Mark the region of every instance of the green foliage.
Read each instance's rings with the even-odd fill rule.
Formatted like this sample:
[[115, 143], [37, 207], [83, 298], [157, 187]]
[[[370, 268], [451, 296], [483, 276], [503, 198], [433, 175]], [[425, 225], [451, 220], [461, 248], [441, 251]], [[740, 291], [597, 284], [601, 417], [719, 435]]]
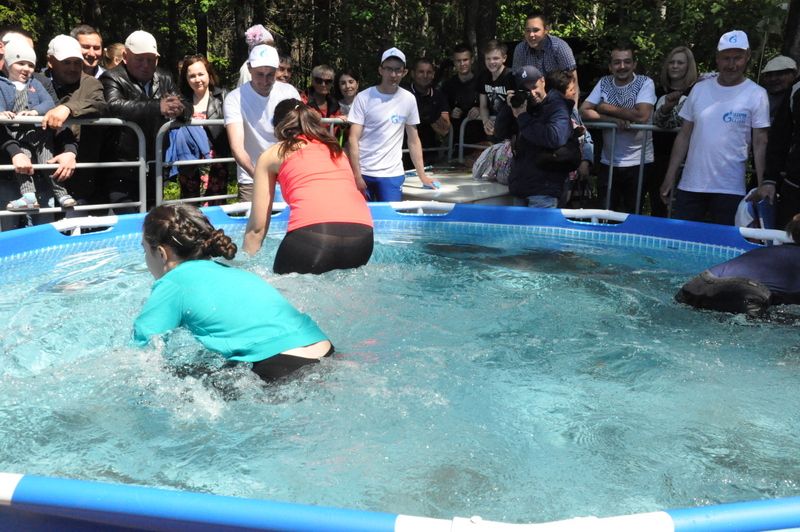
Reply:
[[[0, 8], [0, 25], [18, 25], [34, 34], [40, 53], [54, 34], [67, 32], [75, 23], [84, 22], [99, 27], [107, 43], [122, 41], [132, 30], [145, 29], [155, 34], [162, 52], [161, 65], [172, 69], [180, 56], [197, 51], [198, 31], [207, 31], [209, 57], [225, 79], [232, 80], [245, 57], [241, 33], [251, 24], [262, 22], [276, 34], [282, 52], [291, 52], [296, 61], [295, 82], [302, 88], [313, 65], [325, 62], [338, 69], [350, 65], [362, 74], [364, 84], [375, 82], [380, 51], [392, 45], [403, 49], [410, 60], [423, 55], [433, 58], [437, 63], [448, 57], [451, 48], [479, 29], [483, 39], [495, 37], [510, 43], [521, 40], [525, 15], [533, 9], [544, 9], [552, 22], [552, 33], [568, 39], [573, 45], [583, 79], [582, 86], [587, 89], [597, 76], [605, 73], [609, 48], [618, 40], [629, 40], [637, 45], [640, 70], [656, 76], [664, 56], [674, 46], [690, 45], [702, 70], [713, 70], [715, 43], [722, 32], [736, 28], [749, 32], [756, 70], [763, 56], [770, 57], [781, 48], [783, 24], [787, 15], [782, 0], [615, 0], [604, 2], [585, 0], [538, 1], [460, 0], [296, 0], [288, 3], [271, 0], [151, 0], [67, 2], [63, 0], [7, 0]], [[467, 20], [479, 25], [475, 12], [496, 14], [496, 35], [491, 28], [465, 28]], [[206, 17], [207, 28], [198, 24], [196, 17]]]

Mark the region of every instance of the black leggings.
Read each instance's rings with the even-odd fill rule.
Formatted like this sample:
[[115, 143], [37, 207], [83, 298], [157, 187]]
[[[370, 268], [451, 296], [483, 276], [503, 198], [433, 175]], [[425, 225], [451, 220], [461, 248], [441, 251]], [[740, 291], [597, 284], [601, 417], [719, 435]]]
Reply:
[[[268, 382], [273, 381], [286, 376], [298, 369], [304, 366], [312, 364], [318, 364], [321, 360], [314, 358], [307, 358], [281, 353], [253, 364], [252, 369], [261, 379]], [[329, 358], [334, 352], [334, 347], [332, 346], [324, 356]]]
[[353, 223], [321, 223], [300, 228], [287, 233], [280, 245], [274, 261], [273, 270], [276, 274], [297, 273], [306, 273], [319, 274], [336, 269], [356, 268], [367, 263], [373, 251], [373, 231], [370, 226]]

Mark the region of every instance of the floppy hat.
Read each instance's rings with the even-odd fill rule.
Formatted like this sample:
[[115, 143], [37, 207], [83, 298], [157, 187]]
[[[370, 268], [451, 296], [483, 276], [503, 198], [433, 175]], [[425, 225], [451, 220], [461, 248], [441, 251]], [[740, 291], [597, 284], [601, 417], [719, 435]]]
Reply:
[[36, 55], [34, 50], [24, 41], [20, 39], [15, 39], [8, 42], [5, 46], [5, 61], [7, 67], [17, 62], [26, 61], [36, 65]]

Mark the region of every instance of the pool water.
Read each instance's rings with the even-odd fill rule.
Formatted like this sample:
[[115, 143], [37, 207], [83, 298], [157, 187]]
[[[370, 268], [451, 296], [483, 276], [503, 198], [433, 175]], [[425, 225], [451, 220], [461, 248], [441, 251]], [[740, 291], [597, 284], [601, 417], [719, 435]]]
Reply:
[[[530, 229], [514, 231], [478, 224], [384, 229], [379, 226], [375, 255], [367, 268], [318, 276], [274, 276], [270, 266], [281, 235], [271, 235], [258, 258], [233, 262], [266, 278], [300, 309], [311, 314], [336, 344], [337, 355], [283, 383], [265, 386], [243, 365], [228, 364], [180, 330], [146, 350], [129, 346], [131, 326], [152, 285], [136, 235], [0, 260], [0, 470], [445, 518], [475, 515], [497, 521], [537, 522], [590, 514], [604, 516], [714, 503], [797, 495], [800, 490], [800, 396], [800, 348], [795, 307], [775, 310], [771, 322], [693, 310], [675, 303], [671, 296], [687, 278], [727, 256], [631, 248], [585, 239], [561, 240]], [[241, 240], [241, 225], [226, 228]]]

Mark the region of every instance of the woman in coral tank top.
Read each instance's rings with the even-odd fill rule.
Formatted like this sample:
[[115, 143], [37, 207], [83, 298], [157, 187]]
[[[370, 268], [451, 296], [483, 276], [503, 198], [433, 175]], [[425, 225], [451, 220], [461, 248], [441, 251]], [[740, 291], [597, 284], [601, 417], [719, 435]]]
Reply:
[[373, 223], [365, 198], [357, 188], [349, 161], [336, 140], [322, 123], [320, 115], [299, 100], [289, 99], [278, 104], [274, 113], [275, 134], [279, 142], [262, 153], [256, 165], [252, 206], [244, 240], [244, 250], [252, 256], [259, 251], [269, 227], [276, 182], [280, 183], [282, 194], [290, 209], [287, 233], [278, 249], [273, 267], [275, 273], [283, 274], [292, 272], [320, 274], [335, 269], [356, 268], [367, 263], [372, 253], [373, 245]]

